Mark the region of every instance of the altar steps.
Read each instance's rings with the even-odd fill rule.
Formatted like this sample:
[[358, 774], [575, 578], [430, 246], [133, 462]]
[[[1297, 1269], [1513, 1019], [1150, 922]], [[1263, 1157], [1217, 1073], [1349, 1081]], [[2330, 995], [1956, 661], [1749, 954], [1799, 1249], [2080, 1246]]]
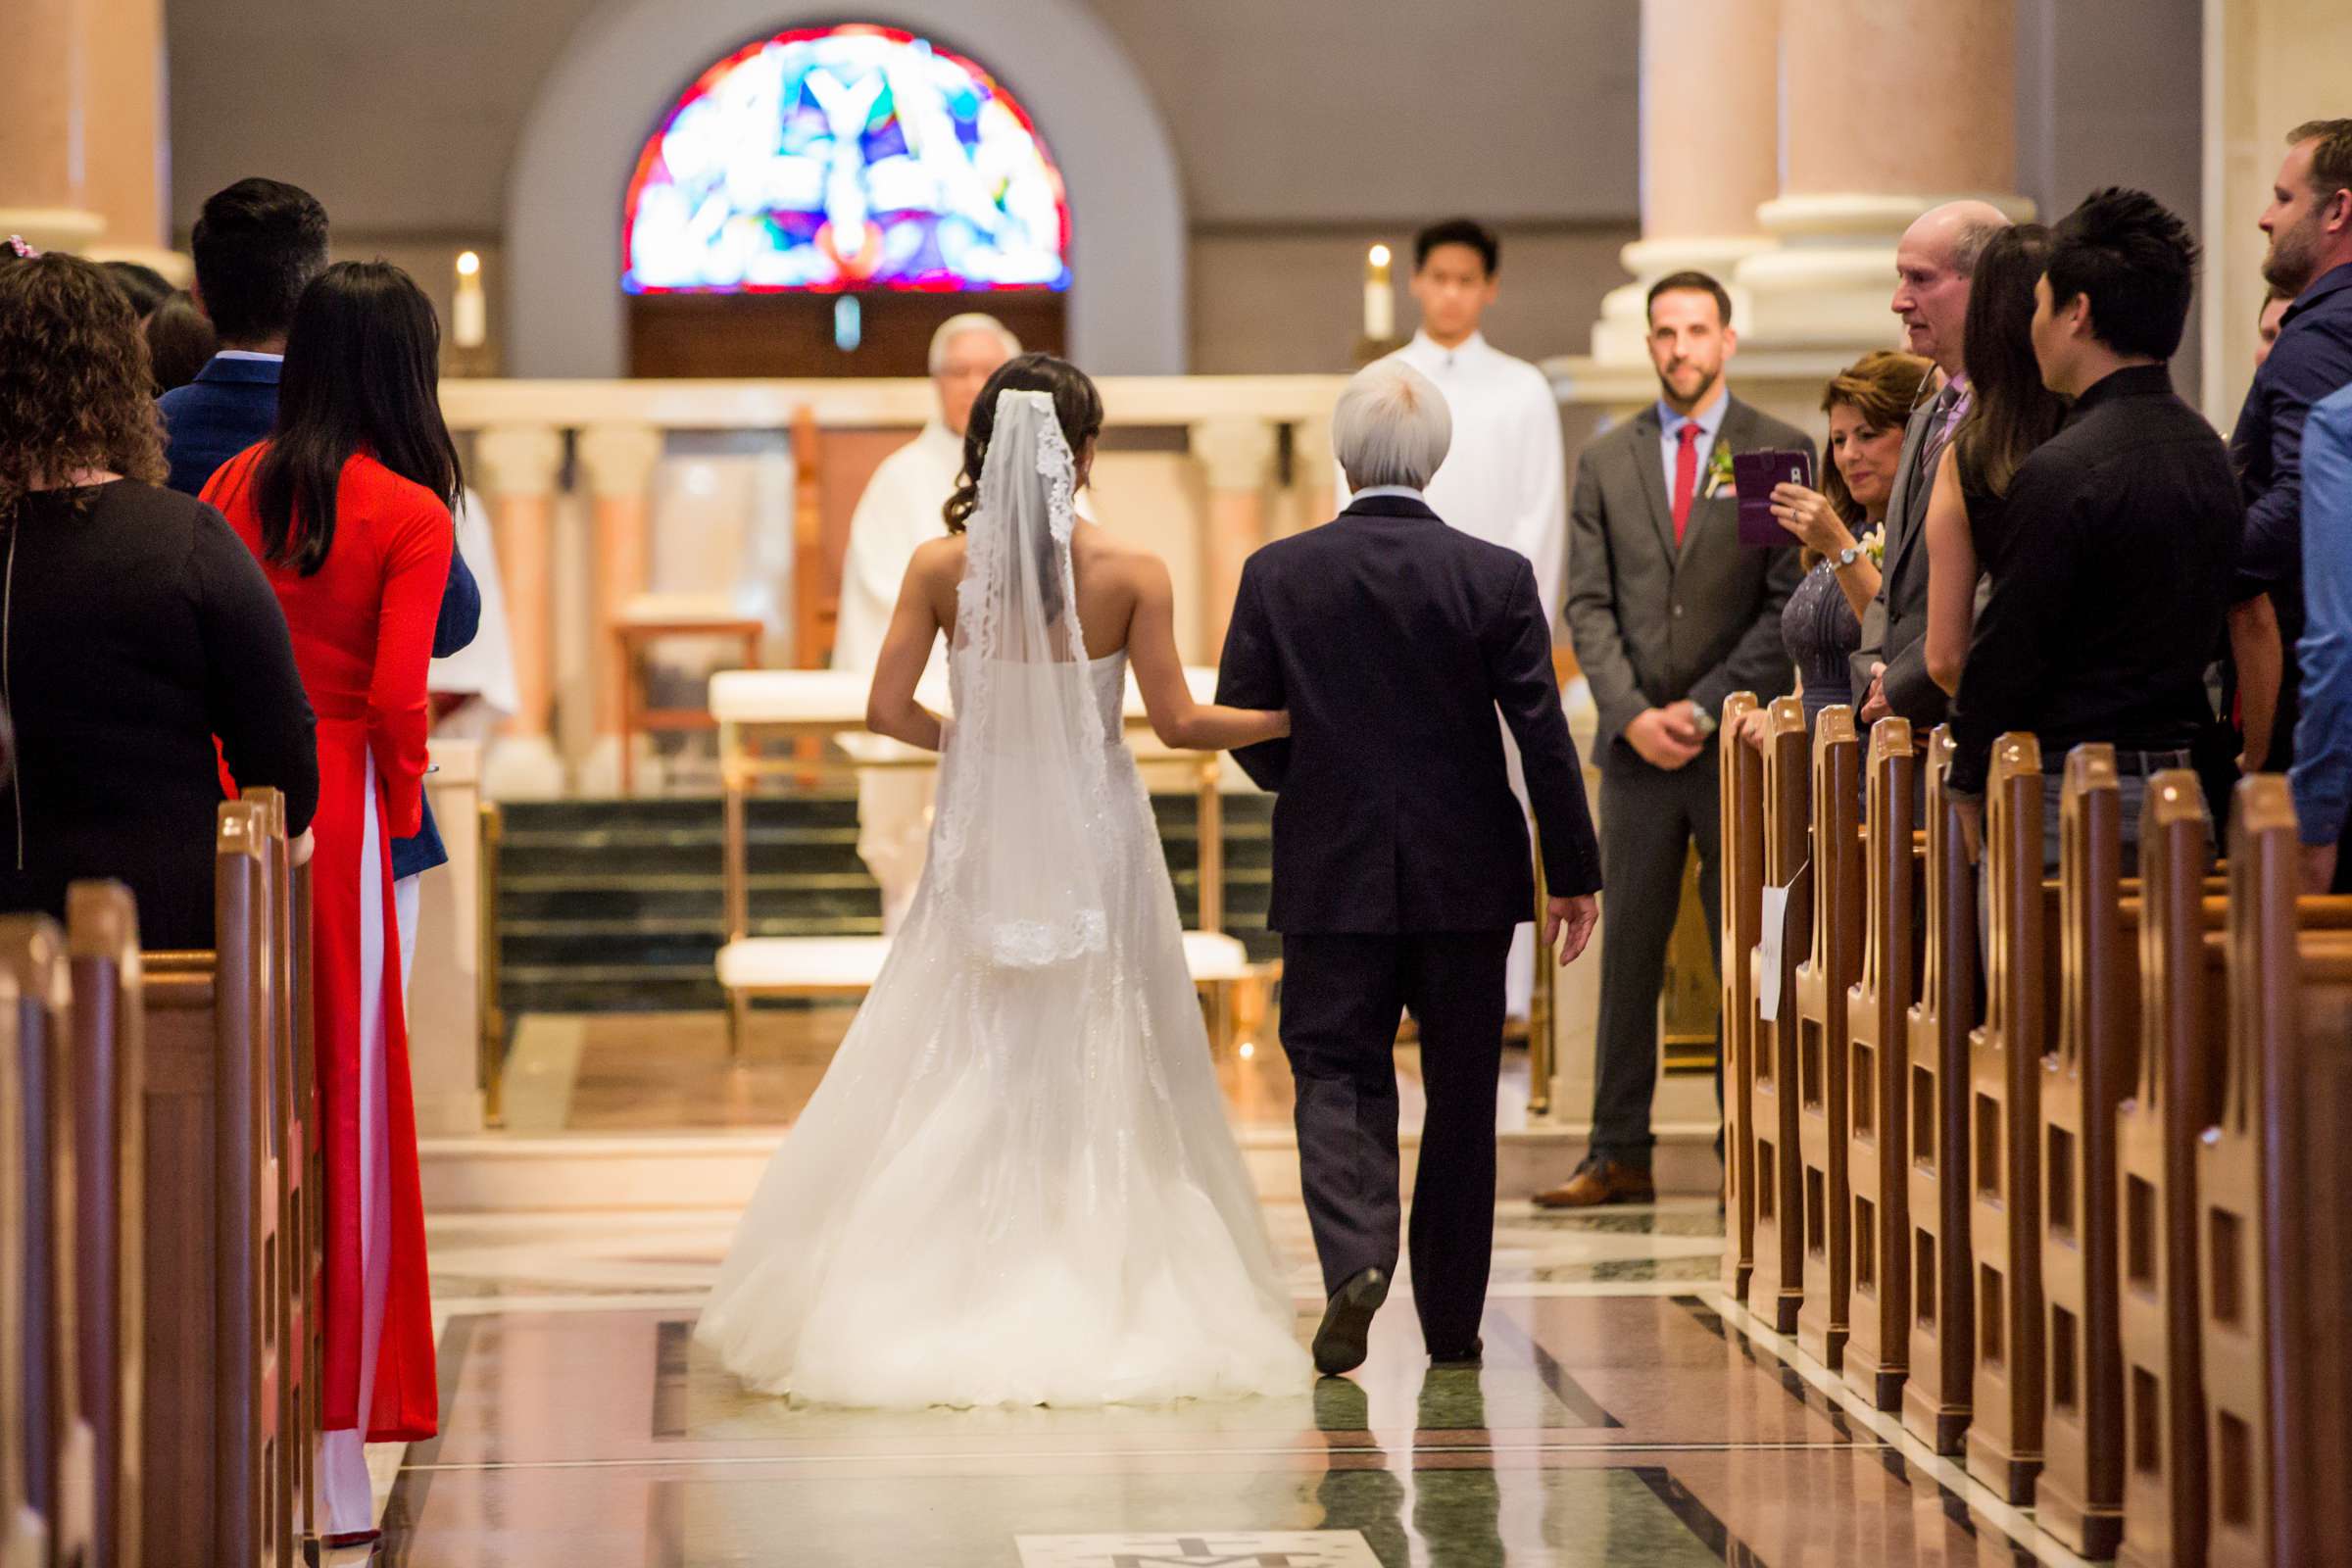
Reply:
[[[723, 818], [717, 798], [519, 802], [505, 806], [496, 910], [502, 1005], [511, 1020], [525, 1012], [668, 1011], [721, 1007], [712, 959], [726, 936], [721, 862]], [[869, 935], [880, 931], [880, 893], [857, 855], [857, 805], [851, 794], [765, 797], [753, 803], [749, 818], [752, 934], [760, 936]], [[1224, 797], [1226, 929], [1243, 940], [1254, 959], [1275, 956], [1280, 943], [1263, 925], [1270, 888], [1270, 796]], [[1198, 918], [1198, 834], [1195, 797], [1171, 794], [1152, 801], [1181, 913], [1188, 927]]]

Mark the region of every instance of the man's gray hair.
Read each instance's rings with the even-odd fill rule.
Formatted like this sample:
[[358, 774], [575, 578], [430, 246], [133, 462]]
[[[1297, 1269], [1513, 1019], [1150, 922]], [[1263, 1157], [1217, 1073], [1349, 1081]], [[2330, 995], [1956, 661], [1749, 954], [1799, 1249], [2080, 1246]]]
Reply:
[[1342, 394], [1333, 413], [1333, 449], [1350, 487], [1357, 490], [1391, 485], [1424, 489], [1438, 470], [1451, 444], [1450, 410], [1442, 392], [1427, 377], [1402, 360], [1381, 359], [1356, 373]]
[[936, 329], [929, 344], [927, 364], [929, 373], [935, 377], [943, 371], [951, 344], [956, 338], [969, 333], [994, 335], [1004, 346], [1007, 359], [1022, 354], [1022, 346], [1016, 336], [999, 319], [985, 313], [971, 312], [952, 316]]

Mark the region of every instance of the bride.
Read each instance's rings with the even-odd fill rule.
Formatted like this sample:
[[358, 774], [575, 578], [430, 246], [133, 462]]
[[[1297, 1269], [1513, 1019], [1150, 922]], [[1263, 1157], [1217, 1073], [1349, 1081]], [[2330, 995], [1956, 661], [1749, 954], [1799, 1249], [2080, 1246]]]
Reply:
[[[868, 726], [943, 757], [929, 861], [907, 917], [823, 1081], [766, 1172], [738, 1231], [696, 1336], [750, 1387], [813, 1402], [866, 1406], [1096, 1404], [1294, 1392], [1307, 1379], [1292, 1307], [1223, 1111], [1149, 799], [1121, 733], [1126, 665], [1131, 662], [1154, 731], [1169, 745], [1211, 751], [1286, 736], [1288, 714], [1198, 705], [1189, 694], [1174, 643], [1171, 584], [1164, 564], [1072, 515], [1102, 420], [1098, 389], [1076, 367], [1034, 353], [1007, 362], [981, 391], [966, 434], [962, 485], [945, 509], [950, 532], [914, 555], [875, 671]], [[948, 636], [956, 717], [933, 716], [913, 697], [936, 635]]]

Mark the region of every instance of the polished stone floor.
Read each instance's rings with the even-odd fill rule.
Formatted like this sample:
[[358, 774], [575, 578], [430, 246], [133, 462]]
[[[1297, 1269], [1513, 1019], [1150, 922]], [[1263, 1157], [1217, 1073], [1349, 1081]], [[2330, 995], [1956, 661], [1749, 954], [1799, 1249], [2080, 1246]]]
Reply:
[[[911, 1568], [1346, 1568], [1505, 1564], [2072, 1564], [2033, 1524], [1869, 1410], [1716, 1293], [1721, 1221], [1706, 1199], [1563, 1215], [1501, 1200], [1483, 1368], [1430, 1370], [1410, 1307], [1408, 1277], [1378, 1321], [1367, 1367], [1279, 1398], [1100, 1410], [862, 1411], [802, 1407], [747, 1393], [691, 1345], [691, 1323], [731, 1235], [733, 1212], [692, 1192], [667, 1191], [621, 1211], [439, 1213], [428, 1220], [443, 1393], [441, 1436], [400, 1453], [386, 1449], [385, 1560], [414, 1568], [692, 1568], [759, 1564]], [[688, 1088], [727, 1092], [712, 1020], [675, 1029], [664, 1019], [660, 1043], [596, 1026], [535, 1036], [566, 1086], [541, 1108], [564, 1128], [580, 1111], [642, 1129]], [[826, 1047], [777, 1018], [762, 1029], [771, 1077], [742, 1103], [792, 1114]], [[1298, 1203], [1276, 1196], [1262, 1204], [1307, 1337], [1320, 1305], [1311, 1240]], [[1229, 1069], [1226, 1088], [1245, 1140], [1287, 1109], [1287, 1082], [1262, 1063]], [[656, 1058], [674, 1048], [689, 1058], [683, 1078], [664, 1080]]]

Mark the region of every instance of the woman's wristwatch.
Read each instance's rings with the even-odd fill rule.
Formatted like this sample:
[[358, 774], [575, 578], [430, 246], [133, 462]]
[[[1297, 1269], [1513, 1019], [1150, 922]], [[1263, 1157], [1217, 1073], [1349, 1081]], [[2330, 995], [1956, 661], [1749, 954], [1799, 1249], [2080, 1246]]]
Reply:
[[1849, 545], [1835, 554], [1831, 559], [1835, 561], [1837, 570], [1843, 570], [1855, 564], [1865, 558], [1865, 549], [1859, 542]]

